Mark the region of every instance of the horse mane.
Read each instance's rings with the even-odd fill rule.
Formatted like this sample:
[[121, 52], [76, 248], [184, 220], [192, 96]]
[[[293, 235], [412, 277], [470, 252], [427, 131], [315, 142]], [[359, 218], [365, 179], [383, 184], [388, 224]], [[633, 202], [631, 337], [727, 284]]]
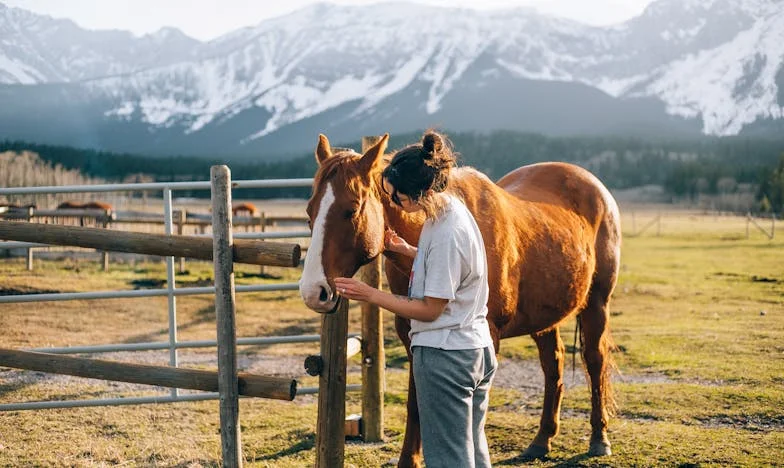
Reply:
[[[342, 176], [346, 183], [346, 188], [352, 193], [358, 196], [365, 192], [367, 186], [361, 183], [363, 175], [356, 169], [353, 163], [363, 156], [348, 148], [333, 148], [333, 150], [338, 150], [333, 156], [322, 162], [314, 178], [314, 186], [318, 187], [326, 181], [333, 178], [337, 175]], [[371, 190], [377, 190], [376, 184], [370, 184]], [[374, 177], [373, 173], [370, 177]]]
[[462, 166], [452, 170], [450, 177], [449, 184], [447, 188], [447, 192], [457, 196], [463, 198], [469, 187], [476, 187], [481, 188], [483, 192], [488, 190], [493, 191], [497, 189], [499, 193], [507, 193], [502, 190], [485, 174], [470, 166]]

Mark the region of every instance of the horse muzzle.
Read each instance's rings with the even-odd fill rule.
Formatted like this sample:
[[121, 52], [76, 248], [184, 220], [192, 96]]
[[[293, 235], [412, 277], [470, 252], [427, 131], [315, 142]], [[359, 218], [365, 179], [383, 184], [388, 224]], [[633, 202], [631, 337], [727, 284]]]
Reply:
[[337, 308], [339, 297], [330, 285], [325, 280], [309, 284], [300, 283], [300, 294], [302, 299], [309, 308], [319, 313], [333, 313]]

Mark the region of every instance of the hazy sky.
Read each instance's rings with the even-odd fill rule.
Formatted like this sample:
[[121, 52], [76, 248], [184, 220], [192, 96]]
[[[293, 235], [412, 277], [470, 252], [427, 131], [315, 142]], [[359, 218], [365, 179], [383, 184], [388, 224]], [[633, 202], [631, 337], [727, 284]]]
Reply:
[[[312, 3], [317, 3], [313, 0], [288, 0], [284, 1], [256, 0], [0, 0], [3, 3], [59, 18], [70, 18], [82, 27], [90, 29], [118, 29], [129, 30], [139, 35], [155, 31], [164, 26], [174, 26], [193, 37], [204, 40], [211, 39], [238, 28], [257, 24], [264, 19], [285, 14]], [[533, 7], [544, 13], [565, 17], [593, 25], [606, 25], [623, 21], [639, 14], [653, 0], [417, 0], [417, 2], [445, 6], [459, 6], [481, 9], [511, 8], [517, 6]], [[379, 0], [334, 0], [330, 3], [349, 4], [373, 4]]]

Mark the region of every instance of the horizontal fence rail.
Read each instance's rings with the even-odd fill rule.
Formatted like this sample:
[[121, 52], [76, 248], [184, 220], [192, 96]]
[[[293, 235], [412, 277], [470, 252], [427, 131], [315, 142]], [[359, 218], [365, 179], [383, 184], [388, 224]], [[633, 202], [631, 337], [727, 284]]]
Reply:
[[[163, 234], [151, 234], [134, 232], [114, 231], [98, 228], [50, 225], [11, 221], [0, 222], [0, 238], [10, 240], [90, 248], [120, 252], [165, 256], [186, 257], [205, 260], [213, 260], [212, 238], [193, 236], [175, 236]], [[296, 244], [257, 242], [242, 238], [233, 243], [233, 262], [261, 265], [293, 267], [299, 265], [301, 255], [300, 246]]]
[[[113, 406], [187, 402], [215, 400], [219, 399], [219, 393], [211, 393], [182, 394], [174, 396], [162, 396], [136, 397], [104, 399], [47, 401], [0, 404], [0, 411], [12, 411], [35, 410], [83, 407]], [[297, 396], [308, 395], [318, 395], [319, 387], [302, 387], [297, 389]], [[362, 386], [358, 384], [346, 385], [346, 392], [357, 392], [362, 390]]]
[[[130, 191], [194, 190], [210, 190], [211, 186], [210, 181], [195, 181], [191, 182], [167, 182], [145, 183], [111, 184], [64, 186], [23, 187], [0, 188], [0, 195], [54, 194], [59, 193], [96, 193]], [[307, 187], [312, 186], [313, 178], [300, 178], [298, 179], [274, 179], [252, 180], [236, 180], [231, 183], [231, 188], [235, 189], [250, 188], [284, 188]]]
[[[168, 349], [170, 345], [168, 342], [148, 342], [144, 343], [132, 343], [103, 345], [29, 349], [28, 351], [55, 354], [82, 354], [133, 351], [143, 351]], [[237, 345], [250, 346], [297, 343], [311, 343], [320, 341], [320, 335], [292, 335], [287, 336], [252, 337], [237, 338]], [[175, 343], [178, 349], [211, 347], [217, 345], [216, 340], [198, 340]], [[360, 333], [351, 333], [347, 337], [359, 341]]]
[[[289, 239], [310, 238], [310, 231], [291, 231], [289, 232], [239, 232], [234, 234], [234, 239], [249, 239], [266, 240]], [[35, 248], [43, 248], [50, 247], [52, 244], [36, 243], [30, 242], [10, 241], [4, 242], [0, 240], [0, 249]], [[211, 234], [203, 234], [195, 237], [202, 237], [211, 238]]]
[[[82, 292], [74, 293], [45, 293], [10, 295], [0, 296], [0, 303], [14, 303], [83, 300], [128, 298], [141, 297], [161, 297], [170, 295], [177, 296], [210, 295], [215, 293], [214, 286], [205, 286], [207, 287], [176, 288], [171, 291], [167, 289], [151, 289], [129, 290]], [[297, 291], [300, 286], [296, 283], [281, 283], [277, 284], [244, 285], [235, 287], [237, 292], [265, 292], [288, 291]]]
[[[150, 385], [214, 392], [218, 391], [218, 372], [201, 370], [116, 362], [8, 349], [0, 349], [0, 366], [90, 378]], [[296, 394], [296, 380], [243, 373], [238, 373], [238, 390], [241, 395], [292, 401]]]

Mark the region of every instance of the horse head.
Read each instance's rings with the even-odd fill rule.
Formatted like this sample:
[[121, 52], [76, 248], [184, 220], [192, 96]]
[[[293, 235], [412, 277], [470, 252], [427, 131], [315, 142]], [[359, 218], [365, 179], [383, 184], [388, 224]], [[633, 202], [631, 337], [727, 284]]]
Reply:
[[381, 254], [384, 249], [384, 213], [378, 184], [384, 152], [388, 143], [388, 133], [362, 155], [349, 149], [332, 148], [326, 136], [320, 135], [315, 154], [319, 167], [315, 176], [311, 197], [307, 206], [307, 213], [312, 234], [311, 243], [306, 255], [303, 272], [300, 282], [300, 294], [307, 306], [320, 313], [328, 313], [335, 309], [338, 299], [334, 286], [334, 277], [352, 277], [359, 268]]

